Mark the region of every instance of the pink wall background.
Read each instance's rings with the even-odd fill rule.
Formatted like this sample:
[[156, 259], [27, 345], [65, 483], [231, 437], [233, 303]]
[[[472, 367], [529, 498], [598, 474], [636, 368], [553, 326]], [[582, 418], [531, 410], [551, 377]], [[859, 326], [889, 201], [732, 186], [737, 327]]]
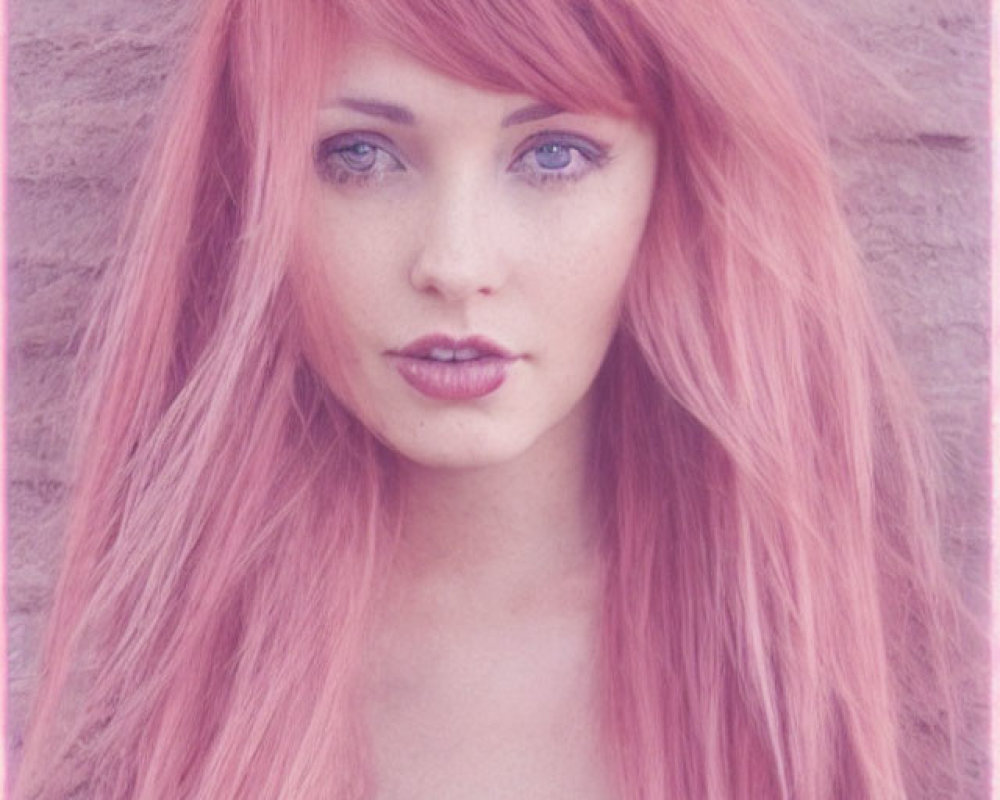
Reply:
[[[827, 65], [832, 146], [843, 180], [845, 207], [869, 266], [877, 300], [928, 405], [945, 451], [953, 513], [946, 545], [974, 608], [985, 614], [988, 561], [989, 140], [988, 121], [989, 0], [807, 0], [825, 16], [820, 29], [846, 40], [863, 58], [852, 65], [832, 48]], [[131, 181], [183, 28], [175, 0], [9, 0], [9, 394], [7, 401], [9, 456], [9, 748], [18, 748], [46, 603], [50, 593], [59, 541], [59, 514], [66, 491], [65, 450], [74, 398], [68, 394], [67, 379], [87, 298], [109, 258], [123, 194]], [[978, 709], [968, 720], [967, 768], [980, 779], [986, 797], [984, 687], [972, 687]], [[897, 91], [879, 88], [866, 64]]]

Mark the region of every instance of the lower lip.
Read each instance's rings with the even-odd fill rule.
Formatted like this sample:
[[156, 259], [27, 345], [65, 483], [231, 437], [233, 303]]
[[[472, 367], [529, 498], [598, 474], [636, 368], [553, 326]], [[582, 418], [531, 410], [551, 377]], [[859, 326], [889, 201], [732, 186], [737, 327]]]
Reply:
[[396, 369], [408, 384], [426, 396], [437, 400], [459, 401], [470, 400], [486, 396], [495, 391], [504, 383], [512, 359], [500, 357], [488, 357], [462, 361], [445, 362], [405, 356], [399, 356], [394, 359]]

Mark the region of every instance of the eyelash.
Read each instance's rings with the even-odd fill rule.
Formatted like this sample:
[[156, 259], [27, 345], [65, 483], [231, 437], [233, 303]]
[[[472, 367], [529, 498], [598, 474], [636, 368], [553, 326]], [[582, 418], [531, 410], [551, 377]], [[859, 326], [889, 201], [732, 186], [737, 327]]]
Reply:
[[[531, 137], [508, 166], [509, 171], [520, 176], [533, 186], [544, 187], [575, 182], [596, 169], [603, 167], [610, 158], [607, 147], [575, 135], [554, 131], [543, 131]], [[314, 157], [320, 178], [337, 185], [365, 186], [381, 182], [389, 173], [406, 171], [401, 159], [394, 154], [388, 141], [379, 134], [359, 132], [332, 136], [318, 143]], [[533, 153], [537, 158], [546, 148], [556, 148], [556, 152], [568, 154], [569, 160], [565, 165], [557, 168], [550, 168], [537, 164], [533, 167], [526, 162]], [[371, 163], [367, 165], [350, 165], [346, 160], [352, 156], [362, 157], [371, 152]], [[368, 151], [363, 155], [358, 148]]]
[[[381, 181], [388, 173], [406, 170], [401, 161], [391, 152], [388, 142], [380, 135], [362, 132], [336, 135], [321, 141], [315, 151], [315, 161], [317, 170], [323, 179], [338, 185], [365, 185]], [[353, 168], [347, 161], [353, 149], [355, 156], [362, 157], [357, 148], [368, 148], [373, 155], [373, 160], [370, 166], [364, 167], [356, 164]]]
[[[543, 131], [531, 137], [508, 168], [515, 173], [524, 175], [529, 182], [538, 186], [574, 182], [584, 177], [595, 169], [603, 167], [609, 161], [609, 155], [606, 147], [581, 137], [556, 131]], [[533, 153], [537, 157], [546, 148], [558, 148], [569, 155], [570, 160], [567, 165], [570, 169], [551, 169], [538, 165], [535, 169], [522, 166]]]

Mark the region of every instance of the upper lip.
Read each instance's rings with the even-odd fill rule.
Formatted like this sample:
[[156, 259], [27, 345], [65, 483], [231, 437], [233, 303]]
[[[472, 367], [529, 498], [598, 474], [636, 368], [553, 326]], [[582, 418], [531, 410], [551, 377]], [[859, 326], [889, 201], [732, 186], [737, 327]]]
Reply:
[[391, 354], [414, 358], [445, 360], [467, 360], [486, 357], [513, 359], [513, 354], [498, 344], [484, 337], [474, 336], [457, 339], [443, 334], [432, 334], [417, 339], [398, 350], [390, 351]]

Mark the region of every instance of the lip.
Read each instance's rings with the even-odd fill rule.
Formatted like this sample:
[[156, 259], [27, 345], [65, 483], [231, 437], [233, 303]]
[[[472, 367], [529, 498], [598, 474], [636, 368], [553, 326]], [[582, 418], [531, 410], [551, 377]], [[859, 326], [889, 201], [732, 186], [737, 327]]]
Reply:
[[[436, 400], [457, 401], [473, 400], [490, 394], [500, 388], [507, 378], [507, 371], [516, 358], [511, 352], [485, 337], [475, 336], [457, 339], [443, 334], [433, 334], [418, 339], [397, 350], [387, 352], [397, 371], [410, 386], [426, 396]], [[451, 359], [441, 358], [450, 354]]]
[[474, 336], [457, 339], [443, 334], [432, 334], [417, 339], [398, 351], [392, 351], [397, 355], [408, 357], [429, 359], [433, 351], [437, 349], [464, 350], [474, 350], [483, 357], [491, 357], [509, 359], [514, 355], [501, 346], [484, 337]]

